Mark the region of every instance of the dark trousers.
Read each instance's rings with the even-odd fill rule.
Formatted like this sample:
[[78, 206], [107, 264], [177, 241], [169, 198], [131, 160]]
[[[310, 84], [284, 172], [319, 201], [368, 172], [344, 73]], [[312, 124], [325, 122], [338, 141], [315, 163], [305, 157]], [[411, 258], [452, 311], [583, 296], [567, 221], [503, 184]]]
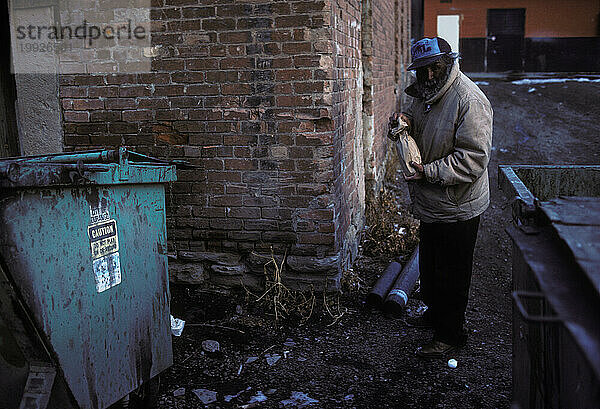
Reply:
[[420, 227], [419, 261], [421, 290], [423, 300], [428, 307], [426, 314], [431, 319], [434, 329], [434, 339], [452, 345], [463, 345], [466, 341], [466, 334], [463, 327], [472, 273], [473, 256], [479, 224], [479, 216], [465, 221], [446, 223], [427, 223], [421, 222]]

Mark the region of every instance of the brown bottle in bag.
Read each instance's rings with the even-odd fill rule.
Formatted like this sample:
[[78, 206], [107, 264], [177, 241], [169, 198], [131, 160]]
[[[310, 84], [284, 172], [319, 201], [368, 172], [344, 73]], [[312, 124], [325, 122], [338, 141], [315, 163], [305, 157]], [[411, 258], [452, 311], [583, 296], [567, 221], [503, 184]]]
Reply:
[[409, 125], [400, 118], [398, 120], [398, 125], [390, 129], [388, 133], [388, 137], [396, 142], [397, 151], [400, 159], [400, 163], [402, 170], [407, 177], [412, 176], [417, 172], [409, 163], [412, 162], [419, 164], [422, 162], [420, 152], [416, 143], [412, 137], [408, 133]]

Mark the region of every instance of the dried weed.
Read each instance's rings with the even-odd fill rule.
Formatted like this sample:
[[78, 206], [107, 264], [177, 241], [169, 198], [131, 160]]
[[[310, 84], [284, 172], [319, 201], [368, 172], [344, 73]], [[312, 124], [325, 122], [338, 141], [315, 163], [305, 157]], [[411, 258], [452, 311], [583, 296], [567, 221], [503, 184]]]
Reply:
[[418, 221], [410, 216], [406, 210], [400, 205], [398, 196], [390, 189], [383, 188], [377, 198], [368, 202], [366, 208], [366, 216], [367, 224], [365, 228], [365, 237], [362, 243], [364, 254], [370, 256], [378, 256], [383, 254], [395, 257], [409, 253], [415, 248], [418, 243]]
[[[332, 319], [330, 325], [335, 325], [347, 311], [340, 304], [340, 293], [328, 293], [324, 289], [323, 294], [322, 305], [318, 305], [316, 296], [313, 288], [304, 291], [296, 290], [290, 290], [282, 281], [287, 251], [279, 264], [271, 248], [271, 257], [264, 256], [266, 260], [264, 266], [265, 288], [262, 294], [256, 295], [244, 286], [248, 298], [252, 301], [265, 308], [267, 315], [275, 316], [275, 322], [278, 323], [283, 320], [289, 320], [298, 321], [300, 325], [305, 324], [313, 315], [316, 310]], [[355, 283], [363, 282], [357, 275]]]
[[[316, 298], [312, 288], [308, 291], [299, 291], [291, 290], [283, 284], [282, 280], [287, 254], [287, 250], [280, 263], [278, 263], [271, 247], [271, 256], [264, 259], [268, 259], [264, 265], [265, 291], [260, 295], [256, 295], [244, 286], [246, 293], [252, 298], [254, 302], [264, 306], [268, 310], [274, 313], [276, 324], [282, 319], [295, 318], [299, 318], [301, 324], [305, 323], [312, 315], [316, 302]], [[263, 256], [255, 254], [260, 257], [264, 257]]]

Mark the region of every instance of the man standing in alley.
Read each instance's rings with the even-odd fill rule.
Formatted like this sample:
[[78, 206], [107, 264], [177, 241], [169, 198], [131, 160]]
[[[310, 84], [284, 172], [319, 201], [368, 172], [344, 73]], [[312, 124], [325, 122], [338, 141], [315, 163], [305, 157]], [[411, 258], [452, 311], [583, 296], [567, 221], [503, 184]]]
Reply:
[[[489, 162], [492, 140], [492, 108], [484, 93], [459, 70], [458, 56], [443, 38], [422, 38], [411, 47], [412, 64], [407, 69], [416, 71], [416, 81], [404, 91], [414, 99], [400, 116], [409, 126], [409, 131], [420, 151], [422, 163], [411, 163], [416, 173], [404, 177], [408, 182], [413, 215], [420, 220], [420, 243], [419, 264], [422, 299], [428, 307], [424, 314], [409, 321], [413, 326], [434, 328], [433, 340], [418, 348], [417, 355], [428, 358], [441, 357], [466, 343], [464, 324], [472, 272], [473, 257], [480, 216], [489, 205], [489, 184], [487, 168]], [[398, 117], [395, 113], [391, 120], [396, 121]]]

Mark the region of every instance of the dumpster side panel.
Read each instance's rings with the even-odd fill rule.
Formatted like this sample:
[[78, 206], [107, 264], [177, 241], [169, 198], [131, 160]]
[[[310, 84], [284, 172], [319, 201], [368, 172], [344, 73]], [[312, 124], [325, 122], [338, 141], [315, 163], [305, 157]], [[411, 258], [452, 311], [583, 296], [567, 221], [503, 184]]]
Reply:
[[579, 408], [597, 407], [600, 400], [600, 380], [594, 370], [597, 348], [598, 323], [597, 319], [598, 301], [593, 295], [593, 290], [589, 283], [577, 279], [579, 271], [558, 240], [549, 235], [548, 228], [536, 234], [529, 235], [511, 226], [508, 231], [513, 241], [513, 290], [522, 294], [536, 294], [530, 300], [525, 297], [521, 299], [527, 318], [522, 314], [517, 306], [513, 304], [513, 400], [516, 406], [521, 408], [546, 409]]
[[[542, 409], [559, 409], [557, 405], [559, 390], [560, 368], [558, 364], [561, 353], [558, 343], [558, 327], [555, 323], [550, 324], [526, 321], [518, 309], [513, 305], [513, 399], [521, 408]], [[536, 282], [530, 269], [517, 245], [513, 243], [513, 290], [534, 293], [540, 293], [540, 289]], [[523, 300], [529, 314], [538, 317], [554, 316], [552, 309], [543, 299]]]
[[600, 404], [600, 384], [592, 369], [586, 363], [586, 357], [582, 355], [574, 339], [569, 332], [563, 327], [559, 327], [560, 332], [558, 339], [560, 344], [559, 349], [561, 352], [555, 359], [561, 371], [560, 375], [561, 379], [558, 385], [558, 408], [579, 408], [598, 407]]
[[[169, 293], [167, 272], [164, 186], [157, 184], [143, 185], [119, 185], [82, 188], [34, 189], [19, 191], [0, 200], [1, 219], [3, 234], [0, 240], [0, 248], [15, 281], [53, 347], [66, 381], [81, 408], [105, 408], [172, 364], [171, 339], [169, 331]], [[113, 221], [114, 228], [89, 229], [107, 220]], [[98, 285], [100, 279], [109, 285]], [[94, 244], [100, 251], [94, 251]]]
[[[512, 397], [513, 401], [523, 408], [529, 407], [533, 409], [531, 402], [535, 400], [535, 396], [530, 398], [531, 390], [530, 382], [532, 381], [531, 372], [531, 360], [529, 354], [528, 340], [530, 339], [529, 328], [523, 320], [516, 306], [513, 303], [512, 312], [512, 347], [513, 351], [512, 356], [512, 376], [513, 380], [512, 385]], [[531, 286], [527, 281], [527, 267], [522, 256], [518, 251], [518, 247], [513, 242], [512, 263], [512, 274], [513, 290], [518, 289], [527, 289]]]

